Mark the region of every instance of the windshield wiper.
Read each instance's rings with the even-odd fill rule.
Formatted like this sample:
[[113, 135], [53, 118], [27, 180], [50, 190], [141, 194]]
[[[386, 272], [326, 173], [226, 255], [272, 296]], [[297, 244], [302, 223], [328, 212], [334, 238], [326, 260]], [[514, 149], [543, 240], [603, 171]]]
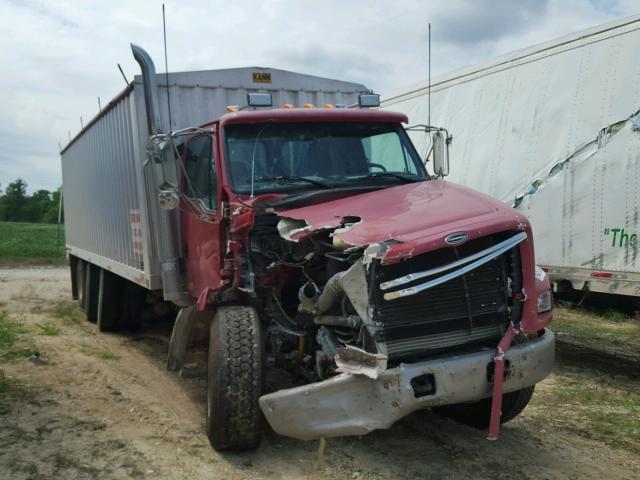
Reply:
[[403, 175], [397, 173], [389, 172], [373, 172], [375, 173], [370, 173], [366, 175], [356, 177], [348, 180], [359, 180], [375, 178], [382, 177], [391, 177], [400, 179], [404, 181], [412, 182], [416, 182], [420, 181], [425, 180], [424, 178], [414, 177], [416, 176], [411, 177], [407, 177]]
[[276, 176], [274, 177], [260, 177], [253, 180], [257, 183], [279, 182], [282, 183], [301, 181], [305, 182], [321, 187], [325, 189], [330, 189], [333, 187], [327, 184], [307, 177], [301, 176]]

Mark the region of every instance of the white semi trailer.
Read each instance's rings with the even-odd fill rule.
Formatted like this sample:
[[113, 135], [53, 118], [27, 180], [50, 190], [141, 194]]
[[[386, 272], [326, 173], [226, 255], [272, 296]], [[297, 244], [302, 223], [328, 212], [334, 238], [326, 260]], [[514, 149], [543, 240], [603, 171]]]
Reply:
[[[547, 271], [557, 287], [636, 296], [640, 296], [640, 261], [638, 257], [640, 226], [640, 64], [640, 16], [634, 16], [511, 53], [486, 63], [456, 71], [436, 79], [431, 84], [431, 125], [444, 125], [455, 138], [451, 152], [451, 180], [485, 192], [522, 211], [532, 222], [538, 263]], [[415, 124], [428, 124], [428, 82], [423, 82], [382, 97], [382, 109], [405, 112]], [[430, 136], [415, 130], [409, 133], [425, 159]]]

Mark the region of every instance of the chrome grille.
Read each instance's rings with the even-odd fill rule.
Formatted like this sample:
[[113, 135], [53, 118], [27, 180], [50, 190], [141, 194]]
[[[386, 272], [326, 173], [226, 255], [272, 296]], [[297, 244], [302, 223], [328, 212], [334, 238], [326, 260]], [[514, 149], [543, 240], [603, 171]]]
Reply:
[[[479, 252], [512, 236], [511, 231], [471, 241], [457, 248], [446, 248], [424, 254], [394, 265], [383, 266], [379, 264], [373, 265], [370, 278], [370, 291], [374, 322], [378, 325], [377, 340], [386, 342], [390, 357], [428, 351], [439, 351], [466, 344], [499, 339], [504, 331], [510, 315], [510, 276], [514, 274], [511, 256], [519, 253], [517, 247], [463, 275], [413, 295], [388, 301], [384, 299], [380, 284], [411, 273], [438, 267]], [[417, 280], [407, 286], [424, 281]]]

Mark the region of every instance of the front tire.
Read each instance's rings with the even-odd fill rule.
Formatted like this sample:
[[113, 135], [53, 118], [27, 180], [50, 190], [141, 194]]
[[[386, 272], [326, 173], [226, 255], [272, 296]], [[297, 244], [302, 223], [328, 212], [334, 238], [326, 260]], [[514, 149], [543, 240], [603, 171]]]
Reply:
[[208, 372], [207, 433], [211, 444], [216, 450], [233, 449], [254, 449], [260, 444], [262, 416], [258, 402], [263, 386], [263, 360], [261, 328], [257, 313], [254, 308], [245, 306], [227, 306], [218, 308], [211, 325], [210, 334]]
[[[434, 408], [434, 411], [439, 414], [450, 418], [462, 424], [480, 429], [484, 429], [489, 427], [491, 412], [491, 398], [487, 398], [473, 403], [457, 404]], [[512, 392], [503, 395], [502, 406], [502, 412], [500, 420], [501, 424], [508, 422], [520, 414], [527, 405], [532, 397], [534, 390], [534, 385], [526, 388]]]

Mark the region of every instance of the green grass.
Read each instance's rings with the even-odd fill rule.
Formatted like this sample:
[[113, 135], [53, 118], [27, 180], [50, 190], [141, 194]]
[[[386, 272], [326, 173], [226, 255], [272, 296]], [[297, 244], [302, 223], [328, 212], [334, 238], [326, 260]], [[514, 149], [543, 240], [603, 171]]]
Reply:
[[40, 331], [39, 333], [42, 335], [49, 336], [55, 336], [59, 335], [62, 329], [58, 326], [54, 324], [48, 323], [44, 323], [46, 324], [38, 324], [36, 325]]
[[23, 359], [28, 358], [38, 353], [38, 351], [35, 347], [31, 346], [32, 347], [13, 349], [3, 353], [0, 351], [0, 361], [5, 362], [12, 362]]
[[31, 345], [29, 341], [24, 341], [23, 337], [31, 331], [25, 325], [10, 318], [7, 312], [0, 311], [0, 362], [8, 362], [28, 357], [37, 352], [36, 348]]
[[5, 377], [4, 371], [1, 367], [0, 370], [0, 393], [3, 393], [8, 390], [8, 385], [7, 381]]
[[87, 355], [89, 355], [102, 360], [119, 360], [120, 356], [114, 352], [99, 350], [95, 348], [88, 345], [83, 345], [81, 348], [81, 352]]
[[640, 321], [628, 318], [621, 312], [611, 309], [603, 314], [592, 313], [587, 310], [573, 307], [568, 307], [561, 304], [554, 311], [554, 319], [552, 325], [553, 330], [567, 333], [582, 339], [608, 341], [624, 341], [640, 345]]
[[64, 229], [62, 225], [34, 223], [10, 222], [0, 222], [0, 263], [7, 264], [57, 264], [65, 262], [65, 248]]
[[604, 313], [603, 317], [607, 320], [616, 323], [623, 322], [629, 319], [628, 318], [628, 317], [622, 312], [618, 310], [611, 308]]
[[82, 322], [83, 317], [83, 313], [80, 309], [75, 303], [65, 302], [60, 302], [55, 306], [53, 310], [52, 315], [56, 318], [63, 320], [65, 324], [78, 324]]
[[635, 384], [625, 385], [621, 383], [604, 378], [588, 381], [583, 377], [569, 375], [562, 377], [562, 382], [554, 386], [553, 392], [544, 396], [545, 403], [552, 409], [563, 412], [563, 419], [555, 419], [586, 437], [593, 438], [611, 445], [625, 448], [633, 452], [640, 452], [640, 395]]
[[22, 323], [12, 320], [9, 316], [7, 312], [1, 311], [0, 314], [0, 353], [14, 346], [14, 345], [20, 337], [29, 331]]
[[97, 351], [93, 353], [97, 358], [105, 360], [117, 360], [120, 358], [119, 355], [109, 351]]

